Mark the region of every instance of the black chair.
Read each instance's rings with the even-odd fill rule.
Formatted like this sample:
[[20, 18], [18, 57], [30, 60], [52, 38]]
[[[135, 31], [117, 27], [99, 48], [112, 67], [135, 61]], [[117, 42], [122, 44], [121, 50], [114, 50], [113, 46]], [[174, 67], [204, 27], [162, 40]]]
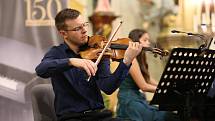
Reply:
[[53, 89], [51, 84], [37, 84], [39, 85], [35, 85], [31, 90], [31, 94], [32, 104], [33, 109], [34, 121], [57, 121], [57, 120], [54, 107], [54, 94]]

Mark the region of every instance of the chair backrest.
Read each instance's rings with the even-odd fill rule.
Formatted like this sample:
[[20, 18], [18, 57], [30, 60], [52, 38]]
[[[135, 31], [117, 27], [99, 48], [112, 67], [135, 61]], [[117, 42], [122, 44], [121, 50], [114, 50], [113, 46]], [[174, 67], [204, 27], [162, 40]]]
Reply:
[[36, 85], [32, 88], [31, 93], [32, 105], [33, 109], [34, 121], [57, 121], [57, 120], [54, 107], [54, 94], [53, 89], [51, 84], [39, 84], [37, 85]]
[[215, 78], [208, 92], [208, 96], [212, 98], [215, 98]]

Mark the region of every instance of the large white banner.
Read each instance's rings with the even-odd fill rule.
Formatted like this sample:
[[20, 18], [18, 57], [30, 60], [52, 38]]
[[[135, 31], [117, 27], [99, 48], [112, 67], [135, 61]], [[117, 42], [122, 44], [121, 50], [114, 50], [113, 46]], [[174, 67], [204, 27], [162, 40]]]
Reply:
[[89, 10], [92, 9], [89, 4], [92, 4], [92, 0], [26, 0], [0, 0], [0, 121], [32, 121], [32, 110], [30, 104], [30, 99], [28, 102], [27, 96], [30, 92], [30, 86], [36, 83], [41, 83], [41, 79], [37, 77], [34, 70], [36, 66], [41, 60], [44, 54], [52, 45], [58, 45], [63, 40], [59, 37], [54, 25], [54, 20], [56, 13], [65, 8], [72, 8], [77, 9], [85, 15], [87, 20]]

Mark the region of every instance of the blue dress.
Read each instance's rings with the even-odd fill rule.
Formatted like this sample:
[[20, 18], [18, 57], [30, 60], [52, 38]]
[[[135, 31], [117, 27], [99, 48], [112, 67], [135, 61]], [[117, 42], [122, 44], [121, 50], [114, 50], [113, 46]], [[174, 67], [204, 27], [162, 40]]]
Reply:
[[118, 96], [117, 116], [118, 117], [124, 119], [128, 119], [134, 121], [179, 121], [177, 117], [173, 114], [169, 112], [161, 111], [158, 110], [158, 108], [150, 105], [148, 103], [146, 100], [145, 95], [140, 92], [138, 87], [130, 75], [122, 82], [122, 83], [120, 86]]

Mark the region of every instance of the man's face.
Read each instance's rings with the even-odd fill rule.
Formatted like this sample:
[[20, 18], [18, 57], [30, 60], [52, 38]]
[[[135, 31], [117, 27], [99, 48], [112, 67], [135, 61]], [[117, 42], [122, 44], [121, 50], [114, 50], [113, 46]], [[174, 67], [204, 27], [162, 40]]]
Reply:
[[61, 32], [61, 35], [63, 35], [65, 42], [66, 41], [75, 46], [79, 46], [78, 47], [86, 43], [88, 38], [87, 33], [87, 29], [88, 23], [84, 22], [83, 18], [80, 14], [76, 19], [69, 19], [65, 21], [65, 23], [67, 27], [67, 29], [65, 30], [63, 30], [63, 34]]

